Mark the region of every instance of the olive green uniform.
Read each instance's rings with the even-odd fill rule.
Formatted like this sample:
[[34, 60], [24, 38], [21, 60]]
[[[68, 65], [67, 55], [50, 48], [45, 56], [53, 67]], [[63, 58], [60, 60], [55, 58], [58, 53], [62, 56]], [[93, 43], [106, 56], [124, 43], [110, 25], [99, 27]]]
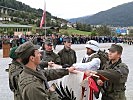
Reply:
[[23, 100], [59, 100], [57, 96], [56, 92], [49, 91], [48, 89], [49, 87], [47, 81], [49, 81], [57, 79], [63, 77], [64, 75], [68, 75], [68, 73], [69, 73], [67, 69], [57, 69], [43, 70], [39, 70], [39, 69], [35, 71], [27, 67], [25, 67], [23, 71], [19, 76], [19, 83], [18, 81], [20, 91], [22, 96]]
[[119, 61], [113, 64], [112, 65], [110, 61], [105, 67], [104, 70], [99, 70], [97, 71], [98, 73], [103, 75], [109, 79], [106, 83], [105, 81], [103, 88], [104, 92], [102, 95], [102, 100], [126, 100], [125, 93], [126, 88], [125, 87], [125, 83], [126, 83], [129, 71], [129, 70], [126, 64], [122, 63], [121, 59], [119, 59]]
[[65, 47], [60, 51], [58, 53], [59, 57], [60, 55], [61, 61], [61, 65], [68, 64], [71, 66], [72, 65], [75, 63], [76, 63], [77, 58], [76, 57], [76, 52], [74, 50], [70, 49], [68, 51]]
[[18, 83], [18, 77], [23, 68], [21, 63], [20, 63], [16, 61], [12, 61], [11, 65], [10, 63], [9, 66], [9, 86], [12, 92], [13, 90], [14, 94], [14, 100], [22, 100], [22, 99], [19, 92]]
[[45, 51], [45, 49], [42, 53], [42, 60], [40, 64], [40, 67], [43, 68], [44, 68], [44, 64], [46, 66], [48, 66], [48, 62], [52, 61], [53, 62], [56, 64], [61, 64], [61, 61], [59, 55], [57, 54], [52, 51]]

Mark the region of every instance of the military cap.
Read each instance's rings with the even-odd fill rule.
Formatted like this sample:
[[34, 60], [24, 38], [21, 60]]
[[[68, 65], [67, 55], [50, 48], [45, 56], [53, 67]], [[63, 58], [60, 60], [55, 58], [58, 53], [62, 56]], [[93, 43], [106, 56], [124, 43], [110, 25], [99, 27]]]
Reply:
[[65, 37], [64, 39], [63, 37], [63, 42], [70, 42], [71, 44], [72, 40], [70, 37]]
[[117, 44], [112, 44], [110, 48], [107, 50], [115, 52], [116, 51], [120, 53], [122, 53], [123, 49], [123, 47]]
[[19, 47], [15, 46], [17, 47], [13, 47], [10, 51], [9, 57], [13, 59], [15, 59], [20, 58], [16, 55], [15, 50]]
[[20, 45], [15, 51], [20, 57], [24, 57], [29, 56], [30, 52], [33, 50], [39, 49], [41, 47], [38, 45], [34, 45], [31, 41], [27, 41], [29, 42], [26, 42]]
[[45, 42], [45, 44], [49, 45], [53, 45], [52, 40], [53, 39], [46, 39]]

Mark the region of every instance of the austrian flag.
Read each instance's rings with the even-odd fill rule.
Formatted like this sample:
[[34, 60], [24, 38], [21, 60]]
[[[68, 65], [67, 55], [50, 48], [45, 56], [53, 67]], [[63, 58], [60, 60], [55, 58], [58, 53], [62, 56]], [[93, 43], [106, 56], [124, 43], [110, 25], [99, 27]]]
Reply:
[[46, 13], [46, 4], [45, 2], [43, 14], [41, 20], [40, 24], [40, 28], [42, 28], [43, 24], [45, 23]]

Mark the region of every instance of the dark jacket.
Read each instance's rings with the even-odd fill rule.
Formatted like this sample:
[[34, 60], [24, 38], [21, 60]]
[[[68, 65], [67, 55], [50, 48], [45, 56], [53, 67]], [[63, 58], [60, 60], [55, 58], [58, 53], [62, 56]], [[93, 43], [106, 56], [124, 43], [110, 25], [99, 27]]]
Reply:
[[46, 62], [52, 61], [56, 64], [60, 64], [61, 61], [59, 55], [55, 53], [52, 51], [45, 51], [44, 49], [42, 57], [43, 62], [44, 61], [48, 61]]
[[29, 68], [25, 67], [23, 72], [19, 75], [19, 87], [23, 100], [60, 100], [56, 97], [59, 96], [55, 93], [57, 92], [53, 92], [47, 89], [49, 88], [48, 84], [48, 81], [54, 80], [62, 77], [66, 75], [68, 75], [68, 73], [69, 73], [67, 69], [57, 69], [43, 70], [39, 70], [35, 71]]
[[106, 83], [105, 81], [103, 88], [105, 92], [102, 97], [102, 100], [125, 100], [125, 83], [126, 83], [129, 71], [128, 66], [126, 64], [122, 63], [121, 59], [119, 59], [119, 61], [113, 64], [110, 63], [112, 62], [108, 62], [104, 69], [105, 70], [99, 70], [97, 71], [98, 73], [103, 75], [109, 79]]
[[76, 63], [77, 57], [76, 56], [76, 52], [74, 50], [70, 49], [69, 50], [65, 49], [65, 47], [60, 51], [58, 53], [59, 57], [60, 55], [61, 61], [61, 65], [68, 64], [71, 66], [72, 65], [75, 63]]
[[12, 61], [11, 65], [10, 63], [9, 66], [9, 86], [11, 90], [12, 92], [13, 90], [14, 96], [14, 100], [22, 100], [21, 96], [19, 92], [18, 83], [18, 79], [19, 75], [23, 69], [22, 65], [23, 66], [21, 63], [20, 63], [16, 61]]

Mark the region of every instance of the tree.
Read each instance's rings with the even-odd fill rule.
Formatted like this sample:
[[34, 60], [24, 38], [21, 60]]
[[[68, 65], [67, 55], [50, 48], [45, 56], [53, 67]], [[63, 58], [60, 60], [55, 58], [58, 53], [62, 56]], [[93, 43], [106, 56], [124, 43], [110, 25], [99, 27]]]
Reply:
[[92, 28], [91, 29], [91, 25], [88, 24], [76, 23], [76, 29], [82, 31], [84, 31], [91, 32]]
[[66, 24], [62, 26], [62, 29], [67, 29], [67, 24]]
[[[38, 9], [32, 8], [28, 5], [27, 5], [24, 3], [14, 0], [0, 0], [0, 5], [5, 7], [9, 8], [8, 13], [7, 17], [8, 16], [12, 18], [11, 22], [12, 20], [11, 24], [13, 22], [21, 24], [32, 24], [32, 25], [36, 24], [38, 28], [40, 26], [41, 16], [42, 18], [43, 11], [42, 9]], [[68, 22], [64, 19], [58, 18], [57, 17], [50, 15], [52, 14], [46, 11], [46, 26], [49, 27], [54, 26], [53, 27], [57, 26], [55, 27], [60, 27], [60, 23], [64, 22]], [[55, 22], [53, 26], [52, 24], [51, 21], [51, 17], [52, 18], [56, 20], [56, 24]], [[4, 15], [5, 14], [1, 14], [0, 16]]]
[[14, 33], [13, 29], [9, 29], [7, 32], [7, 34], [14, 35]]
[[107, 26], [103, 25], [103, 26], [98, 27], [97, 26], [96, 31], [99, 36], [106, 36], [111, 35], [111, 31], [110, 30]]
[[47, 29], [47, 34], [52, 34], [52, 30], [51, 29]]
[[97, 36], [97, 34], [95, 30], [94, 29], [91, 33], [91, 36]]
[[129, 32], [128, 36], [133, 36], [133, 29], [129, 30]]
[[4, 30], [0, 28], [0, 34], [3, 34], [4, 32]]
[[32, 31], [31, 29], [32, 34], [36, 34], [36, 26], [34, 26], [36, 25], [32, 26]]

